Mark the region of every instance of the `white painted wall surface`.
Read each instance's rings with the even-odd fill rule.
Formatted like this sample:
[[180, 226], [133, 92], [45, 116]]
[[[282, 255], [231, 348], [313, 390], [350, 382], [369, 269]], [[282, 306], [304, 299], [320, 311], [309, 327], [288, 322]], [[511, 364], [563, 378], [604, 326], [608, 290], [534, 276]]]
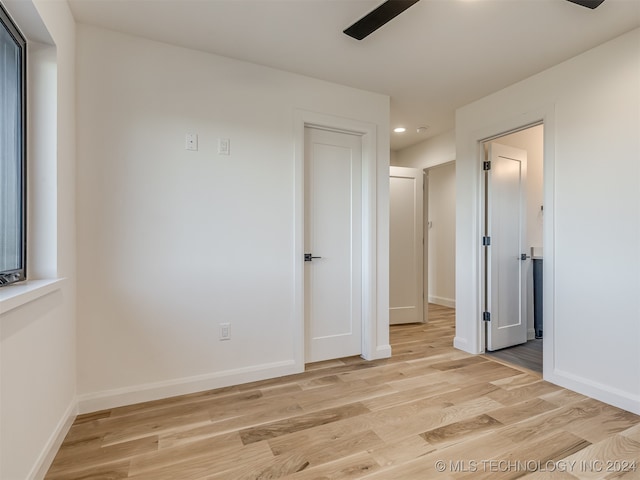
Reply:
[[455, 131], [452, 130], [435, 136], [417, 144], [395, 152], [395, 154], [392, 158], [392, 165], [416, 168], [427, 168], [455, 160], [456, 156]]
[[[79, 274], [78, 329], [80, 410], [87, 410], [291, 373], [303, 367], [294, 363], [296, 347], [294, 301], [294, 113], [300, 109], [376, 124], [377, 132], [377, 273], [377, 347], [388, 350], [388, 226], [389, 101], [387, 97], [200, 52], [175, 47], [88, 26], [78, 26], [78, 236]], [[199, 151], [185, 151], [185, 133], [198, 133]], [[218, 137], [231, 139], [230, 156], [217, 155]], [[219, 326], [223, 321], [231, 324], [231, 341], [219, 342]]]
[[455, 346], [473, 353], [480, 352], [479, 243], [480, 169], [477, 140], [541, 119], [545, 119], [545, 181], [548, 186], [544, 201], [545, 309], [544, 369], [546, 379], [640, 414], [640, 295], [640, 176], [640, 30], [636, 29], [559, 65], [458, 110], [456, 118], [457, 162], [457, 316]]
[[[75, 294], [75, 24], [66, 3], [39, 1], [3, 1], [30, 41], [47, 42], [30, 46], [29, 74], [30, 84], [29, 197], [30, 279], [65, 277], [59, 289], [0, 315], [0, 477], [4, 480], [20, 480], [42, 478], [75, 413], [76, 372]], [[10, 291], [2, 289], [2, 296]]]
[[393, 165], [397, 165], [397, 151], [391, 150], [390, 153], [390, 164]]
[[450, 162], [445, 164], [430, 168], [428, 172], [428, 213], [427, 220], [430, 224], [428, 235], [428, 296], [429, 302], [455, 308], [455, 231], [456, 197], [455, 162]]

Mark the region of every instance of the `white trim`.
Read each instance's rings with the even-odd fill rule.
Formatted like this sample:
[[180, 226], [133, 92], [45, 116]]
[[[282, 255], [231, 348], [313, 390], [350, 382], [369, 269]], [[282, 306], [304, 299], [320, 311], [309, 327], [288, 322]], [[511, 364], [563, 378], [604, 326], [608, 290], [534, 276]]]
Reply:
[[200, 375], [115, 389], [78, 396], [78, 409], [79, 413], [85, 413], [171, 397], [231, 386], [293, 374], [300, 373], [294, 360], [284, 361], [246, 367], [207, 374]]
[[359, 134], [362, 139], [362, 296], [362, 357], [368, 360], [380, 358], [377, 343], [377, 182], [377, 129], [375, 124], [306, 110], [296, 109], [294, 113], [294, 132], [295, 142], [294, 159], [295, 165], [294, 172], [294, 256], [293, 260], [294, 276], [294, 286], [293, 323], [292, 328], [296, 342], [294, 355], [296, 366], [303, 372], [305, 363], [304, 352], [305, 339], [304, 324], [304, 264], [303, 260], [304, 248], [304, 127], [309, 126]]
[[545, 208], [543, 222], [543, 250], [545, 255], [543, 273], [543, 378], [550, 381], [549, 377], [555, 369], [555, 258], [555, 149], [555, 133], [556, 129], [555, 118], [555, 105], [549, 105], [546, 110], [543, 121], [543, 137], [544, 141], [543, 160], [543, 187], [544, 191], [543, 204]]
[[456, 304], [455, 299], [443, 297], [441, 297], [433, 295], [429, 295], [428, 298], [428, 302], [431, 303], [451, 308], [455, 308]]
[[636, 414], [640, 415], [640, 395], [632, 395], [627, 392], [599, 383], [583, 377], [559, 370], [556, 370], [545, 376], [545, 380], [560, 386], [577, 392], [608, 404], [613, 405]]
[[65, 280], [64, 278], [53, 279], [31, 280], [7, 286], [0, 288], [0, 316], [14, 309], [27, 304], [53, 292], [61, 289]]
[[392, 354], [391, 346], [387, 344], [388, 345], [382, 345], [376, 346], [375, 352], [373, 356], [370, 358], [365, 358], [368, 360], [374, 360], [379, 359], [390, 358]]
[[72, 425], [78, 413], [78, 405], [74, 398], [67, 408], [56, 427], [53, 431], [27, 477], [27, 480], [43, 480]]
[[470, 350], [468, 342], [466, 338], [455, 336], [454, 339], [453, 344], [454, 348], [467, 352], [470, 352]]

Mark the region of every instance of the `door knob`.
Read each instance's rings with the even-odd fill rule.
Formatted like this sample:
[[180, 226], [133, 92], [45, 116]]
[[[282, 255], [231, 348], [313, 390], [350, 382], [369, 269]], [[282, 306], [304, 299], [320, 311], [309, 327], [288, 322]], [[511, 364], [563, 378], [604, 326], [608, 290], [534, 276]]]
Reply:
[[524, 253], [523, 252], [520, 256], [520, 260], [524, 261], [532, 257], [530, 257], [530, 256]]
[[318, 256], [313, 256], [313, 254], [311, 253], [305, 253], [304, 256], [304, 261], [306, 262], [310, 262], [314, 259], [319, 259], [323, 257]]

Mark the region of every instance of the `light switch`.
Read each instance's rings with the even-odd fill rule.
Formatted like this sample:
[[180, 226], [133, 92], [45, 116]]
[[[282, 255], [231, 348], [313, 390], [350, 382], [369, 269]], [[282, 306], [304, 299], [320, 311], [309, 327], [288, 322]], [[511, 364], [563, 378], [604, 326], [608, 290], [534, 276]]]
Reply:
[[193, 151], [197, 151], [198, 149], [198, 138], [197, 134], [191, 133], [187, 133], [185, 139], [186, 143], [185, 144], [185, 149], [188, 150]]
[[218, 141], [218, 154], [223, 155], [230, 155], [230, 139], [228, 138], [219, 138]]

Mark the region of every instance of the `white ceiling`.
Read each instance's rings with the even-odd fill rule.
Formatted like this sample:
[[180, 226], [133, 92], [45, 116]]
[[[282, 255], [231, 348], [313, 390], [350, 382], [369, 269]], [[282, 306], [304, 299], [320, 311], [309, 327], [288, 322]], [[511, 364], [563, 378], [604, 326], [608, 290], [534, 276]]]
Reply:
[[[383, 0], [68, 0], [77, 21], [173, 44], [214, 53], [388, 95], [391, 99], [391, 126], [404, 125], [408, 130], [403, 134], [391, 134], [392, 149], [397, 150], [453, 128], [455, 109], [541, 71], [628, 31], [640, 26], [640, 0], [607, 0], [594, 11], [563, 0], [422, 0], [361, 42], [342, 34], [342, 30], [380, 4]], [[416, 127], [429, 126], [425, 134], [417, 134]]]

